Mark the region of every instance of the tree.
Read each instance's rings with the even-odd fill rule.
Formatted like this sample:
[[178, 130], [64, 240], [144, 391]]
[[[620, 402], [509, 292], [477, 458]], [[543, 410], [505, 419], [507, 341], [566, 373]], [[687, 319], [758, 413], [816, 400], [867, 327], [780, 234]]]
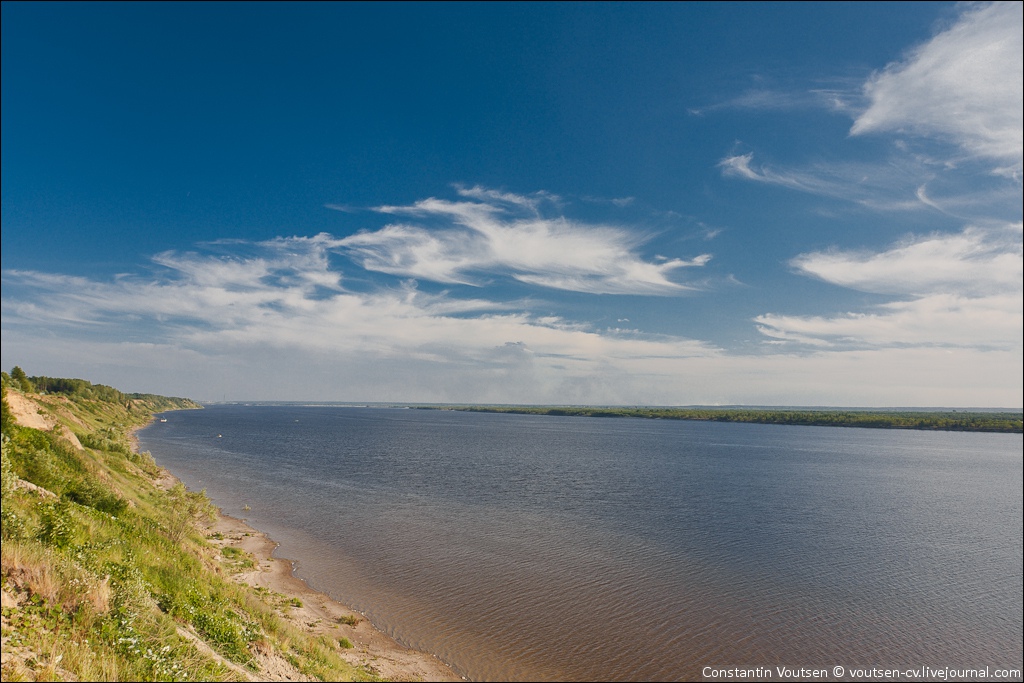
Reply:
[[34, 392], [34, 388], [23, 369], [18, 366], [14, 366], [10, 374], [11, 378], [17, 387], [23, 392], [27, 393]]

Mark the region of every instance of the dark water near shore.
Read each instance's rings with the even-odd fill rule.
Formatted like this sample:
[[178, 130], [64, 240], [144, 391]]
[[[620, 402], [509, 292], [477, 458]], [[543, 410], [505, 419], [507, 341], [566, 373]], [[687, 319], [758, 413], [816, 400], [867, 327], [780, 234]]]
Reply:
[[944, 433], [741, 424], [557, 417], [341, 407], [214, 406], [203, 411], [173, 412], [141, 433], [141, 446], [193, 488], [205, 488], [226, 513], [245, 518], [281, 543], [279, 555], [299, 560], [299, 573], [314, 587], [363, 612], [382, 629], [406, 644], [435, 654], [472, 680], [672, 680], [700, 678], [702, 666], [1022, 666], [1022, 439], [1020, 435]]

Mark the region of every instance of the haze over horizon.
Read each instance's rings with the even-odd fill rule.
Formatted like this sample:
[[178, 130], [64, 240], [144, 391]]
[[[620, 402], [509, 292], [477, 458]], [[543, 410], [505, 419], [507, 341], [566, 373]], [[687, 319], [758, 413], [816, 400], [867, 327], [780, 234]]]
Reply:
[[204, 399], [626, 405], [901, 406], [1011, 407], [1023, 405], [1024, 293], [1022, 230], [1024, 15], [1019, 3], [667, 4], [2, 4], [2, 362], [34, 375], [71, 376], [130, 390]]

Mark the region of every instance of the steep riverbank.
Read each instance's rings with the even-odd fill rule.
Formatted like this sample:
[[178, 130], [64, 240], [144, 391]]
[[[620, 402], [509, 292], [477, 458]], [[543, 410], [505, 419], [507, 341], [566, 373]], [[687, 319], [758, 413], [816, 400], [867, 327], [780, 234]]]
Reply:
[[13, 389], [6, 378], [3, 423], [3, 626], [2, 671], [4, 680], [165, 680], [458, 680], [458, 676], [431, 655], [409, 650], [375, 629], [366, 619], [312, 589], [292, 575], [290, 562], [273, 556], [275, 543], [240, 520], [220, 515], [202, 492], [190, 492], [148, 455], [132, 448], [131, 432], [146, 423], [155, 411], [198, 407], [189, 401], [159, 397], [124, 400], [120, 392], [90, 392], [108, 399], [85, 398], [92, 385], [75, 394], [39, 394]]

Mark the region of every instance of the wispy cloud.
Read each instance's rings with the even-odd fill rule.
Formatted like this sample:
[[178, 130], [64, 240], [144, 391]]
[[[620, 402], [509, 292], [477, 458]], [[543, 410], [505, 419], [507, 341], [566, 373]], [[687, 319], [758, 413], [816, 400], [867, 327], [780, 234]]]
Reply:
[[[917, 337], [901, 332], [911, 349], [875, 344], [866, 348], [831, 350], [833, 339], [841, 335], [867, 337], [864, 329], [815, 328], [815, 321], [768, 317], [758, 322], [783, 337], [804, 335], [823, 350], [736, 355], [700, 340], [604, 328], [558, 316], [535, 314], [527, 304], [420, 292], [413, 283], [367, 292], [348, 291], [331, 255], [336, 239], [322, 235], [276, 239], [259, 243], [225, 242], [188, 252], [159, 254], [149, 276], [122, 276], [106, 280], [24, 271], [3, 273], [4, 354], [24, 367], [45, 366], [48, 372], [88, 376], [129, 388], [159, 385], [167, 392], [214, 398], [517, 402], [540, 403], [723, 403], [849, 405], [1020, 405], [1020, 383], [1005, 381], [1021, 371], [1020, 349], [1003, 349], [1007, 326], [1020, 328], [1019, 291], [1016, 320], [1004, 322], [988, 347], [934, 346], [935, 331], [923, 330]], [[982, 334], [998, 329], [984, 320], [1011, 306], [992, 294], [984, 303], [921, 298], [909, 305], [972, 309]], [[875, 323], [898, 331], [906, 325], [893, 319]]]
[[855, 135], [881, 131], [896, 131], [928, 136], [937, 135], [947, 138], [962, 148], [965, 153], [995, 161], [999, 172], [1020, 176], [1024, 141], [1021, 123], [1024, 95], [1021, 74], [1024, 69], [1024, 41], [1021, 30], [1024, 16], [1020, 2], [997, 2], [988, 4], [968, 5], [956, 23], [910, 53], [905, 60], [891, 64], [871, 78], [863, 87], [870, 104], [855, 120], [851, 133]]
[[[854, 117], [850, 135], [889, 134], [894, 142], [887, 156], [878, 162], [818, 161], [800, 167], [755, 163], [753, 153], [728, 155], [719, 162], [723, 175], [852, 202], [878, 211], [935, 210], [972, 221], [986, 216], [1006, 219], [1019, 214], [1022, 165], [1022, 72], [1024, 68], [1021, 3], [964, 4], [959, 18], [949, 28], [869, 78], [860, 88], [861, 94], [834, 92], [834, 111]], [[775, 102], [781, 109], [788, 98], [780, 95], [748, 98], [751, 108], [763, 99], [765, 108]]]
[[979, 349], [988, 348], [1021, 351], [1021, 329], [1024, 322], [1021, 311], [1024, 300], [1019, 293], [987, 297], [960, 297], [953, 295], [933, 295], [917, 299], [880, 305], [871, 313], [851, 313], [830, 317], [812, 317], [765, 315], [755, 318], [760, 331], [771, 338], [819, 346], [912, 346], [963, 347]]
[[888, 214], [910, 210], [937, 211], [968, 223], [957, 232], [911, 235], [886, 248], [867, 250], [837, 249], [800, 254], [789, 262], [796, 273], [842, 287], [881, 296], [886, 299], [862, 310], [815, 316], [768, 313], [754, 319], [772, 348], [819, 349], [820, 357], [850, 349], [952, 349], [1020, 354], [1022, 345], [1022, 234], [1020, 212], [1022, 85], [1021, 3], [961, 4], [959, 17], [945, 30], [866, 81], [858, 110], [856, 98], [846, 98], [837, 110], [854, 113], [851, 135], [890, 134], [893, 144], [880, 162], [818, 162], [794, 169], [755, 162], [754, 153], [730, 154], [719, 163], [722, 175], [851, 202]]
[[724, 176], [778, 186], [806, 193], [849, 201], [869, 208], [890, 211], [914, 210], [929, 206], [918, 195], [922, 178], [930, 179], [934, 174], [928, 169], [923, 168], [912, 158], [894, 158], [883, 164], [843, 162], [821, 163], [804, 168], [780, 168], [765, 164], [755, 164], [753, 152], [726, 156], [717, 164]]
[[287, 238], [239, 246], [262, 255], [236, 258], [194, 252], [161, 254], [153, 260], [163, 268], [151, 278], [123, 276], [107, 282], [27, 271], [13, 271], [4, 273], [5, 326], [38, 325], [73, 328], [103, 337], [131, 336], [130, 328], [146, 328], [150, 339], [207, 349], [223, 343], [290, 347], [348, 354], [435, 356], [475, 358], [509, 342], [523, 342], [537, 355], [579, 360], [714, 353], [712, 347], [690, 340], [649, 338], [608, 334], [552, 316], [534, 316], [519, 305], [420, 292], [413, 284], [366, 293], [346, 291], [328, 257], [335, 240], [323, 234], [312, 238]]
[[418, 219], [430, 225], [401, 222], [338, 240], [336, 244], [366, 269], [404, 277], [421, 278], [437, 282], [479, 285], [484, 277], [507, 276], [524, 283], [557, 289], [599, 294], [637, 294], [670, 295], [697, 288], [670, 277], [680, 269], [704, 266], [712, 256], [703, 253], [690, 257], [646, 260], [637, 253], [648, 236], [622, 226], [588, 224], [561, 216], [544, 216], [541, 207], [556, 200], [553, 195], [518, 195], [476, 187], [458, 189], [460, 196], [477, 201], [451, 201], [432, 197], [409, 206], [380, 206], [375, 211]]
[[358, 213], [364, 209], [344, 204], [331, 203], [327, 203], [323, 205], [325, 208], [344, 213]]
[[1017, 223], [999, 228], [968, 228], [957, 234], [941, 234], [924, 237], [912, 237], [885, 251], [860, 253], [845, 251], [817, 252], [797, 256], [790, 263], [800, 272], [840, 286], [876, 293], [923, 295], [934, 293], [954, 293], [977, 296], [1022, 290], [1022, 272], [1021, 224]]
[[545, 191], [539, 191], [526, 195], [508, 192], [476, 185], [469, 187], [458, 184], [454, 184], [456, 191], [460, 196], [476, 200], [488, 204], [505, 205], [528, 209], [539, 215], [539, 207], [544, 204], [548, 204], [557, 207], [563, 203], [563, 199], [559, 195]]
[[911, 238], [887, 250], [876, 253], [839, 251], [810, 253], [798, 256], [790, 263], [799, 272], [834, 284], [862, 291], [910, 298], [878, 305], [867, 313], [846, 313], [831, 317], [764, 314], [756, 318], [760, 331], [772, 339], [817, 345], [927, 345], [1020, 350], [1022, 345], [1024, 268], [1021, 243], [1021, 223], [995, 228], [968, 228], [957, 234]]
[[769, 87], [763, 84], [746, 90], [740, 94], [720, 102], [703, 107], [695, 107], [688, 110], [691, 114], [700, 116], [713, 112], [724, 110], [745, 109], [769, 112], [782, 112], [807, 109], [821, 109], [840, 112], [851, 111], [863, 96], [853, 88], [860, 84], [841, 80], [835, 80], [828, 84], [820, 84], [814, 87], [801, 87], [794, 85]]

